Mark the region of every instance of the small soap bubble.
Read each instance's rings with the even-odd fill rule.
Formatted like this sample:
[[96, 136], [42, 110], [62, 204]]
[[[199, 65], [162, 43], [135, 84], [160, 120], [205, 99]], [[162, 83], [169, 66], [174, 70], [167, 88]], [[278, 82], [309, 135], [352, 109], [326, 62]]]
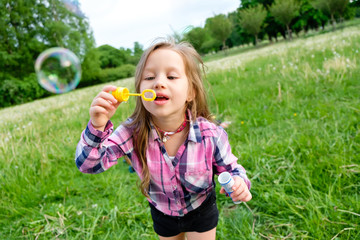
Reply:
[[64, 48], [56, 47], [45, 50], [45, 51], [40, 54], [35, 63], [35, 69], [37, 76], [39, 84], [45, 89], [50, 92], [59, 94], [74, 90], [79, 83], [81, 76], [81, 65], [79, 60], [75, 54], [69, 50]]

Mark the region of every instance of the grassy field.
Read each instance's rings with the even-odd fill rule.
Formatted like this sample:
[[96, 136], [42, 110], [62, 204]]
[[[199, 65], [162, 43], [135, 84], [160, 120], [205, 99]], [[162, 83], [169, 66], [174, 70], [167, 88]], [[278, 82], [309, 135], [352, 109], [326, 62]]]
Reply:
[[[207, 85], [211, 109], [218, 119], [231, 122], [228, 131], [234, 154], [239, 157], [239, 161], [247, 170], [252, 182], [253, 200], [246, 204], [234, 205], [222, 195], [218, 195], [220, 218], [217, 230], [217, 239], [360, 239], [360, 26], [356, 25], [334, 32], [261, 47], [235, 55], [207, 62]], [[88, 110], [91, 100], [103, 86], [99, 85], [22, 105], [0, 110], [0, 239], [156, 239], [146, 199], [137, 190], [137, 176], [128, 172], [128, 166], [120, 159], [119, 164], [102, 174], [90, 175], [79, 173], [74, 162], [75, 147], [88, 120]], [[134, 109], [134, 99], [122, 105], [112, 120], [116, 125], [125, 119]], [[133, 79], [127, 79], [113, 83], [119, 86], [132, 87]]]

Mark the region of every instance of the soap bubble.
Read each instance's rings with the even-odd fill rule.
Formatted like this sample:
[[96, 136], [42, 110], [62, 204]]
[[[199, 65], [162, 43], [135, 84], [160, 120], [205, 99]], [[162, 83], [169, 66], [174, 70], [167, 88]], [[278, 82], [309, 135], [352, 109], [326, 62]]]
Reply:
[[77, 1], [79, 0], [64, 0], [62, 1], [66, 9], [76, 15], [81, 18], [85, 18], [85, 16], [83, 12], [81, 11], [79, 2]]
[[68, 49], [57, 47], [46, 50], [40, 54], [35, 63], [35, 69], [37, 76], [39, 84], [45, 89], [53, 93], [64, 93], [72, 90], [76, 88], [79, 83], [81, 76], [81, 67], [80, 62], [76, 55]]

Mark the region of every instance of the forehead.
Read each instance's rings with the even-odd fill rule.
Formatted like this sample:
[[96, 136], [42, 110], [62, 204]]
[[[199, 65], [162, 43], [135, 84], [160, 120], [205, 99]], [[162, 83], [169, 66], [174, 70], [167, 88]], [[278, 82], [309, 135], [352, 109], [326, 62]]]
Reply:
[[151, 53], [150, 54], [146, 62], [144, 71], [145, 70], [149, 70], [161, 68], [172, 68], [176, 70], [180, 70], [184, 71], [185, 69], [184, 61], [181, 55], [177, 52], [171, 49], [165, 48], [159, 48], [161, 49], [157, 49]]

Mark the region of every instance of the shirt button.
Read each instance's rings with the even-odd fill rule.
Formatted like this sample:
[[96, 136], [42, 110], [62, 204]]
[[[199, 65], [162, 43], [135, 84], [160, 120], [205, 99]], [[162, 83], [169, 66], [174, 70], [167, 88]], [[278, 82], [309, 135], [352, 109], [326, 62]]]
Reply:
[[175, 185], [173, 185], [173, 189], [176, 190], [177, 188], [177, 186]]
[[174, 168], [172, 167], [169, 169], [172, 171], [174, 171]]

